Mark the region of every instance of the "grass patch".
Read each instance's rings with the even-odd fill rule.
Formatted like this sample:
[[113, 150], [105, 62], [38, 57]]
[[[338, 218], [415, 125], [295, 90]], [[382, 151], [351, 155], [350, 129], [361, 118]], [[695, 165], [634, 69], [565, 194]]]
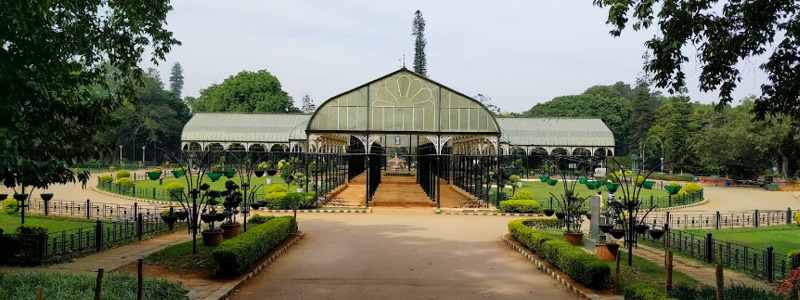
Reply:
[[776, 226], [753, 228], [744, 228], [711, 230], [685, 230], [683, 231], [704, 236], [708, 232], [712, 233], [712, 237], [716, 239], [732, 242], [755, 248], [766, 249], [769, 245], [773, 246], [775, 252], [785, 254], [794, 249], [800, 249], [800, 228], [796, 225], [783, 225]]
[[[621, 290], [628, 286], [639, 283], [643, 283], [647, 285], [663, 292], [665, 289], [665, 284], [666, 272], [663, 266], [652, 262], [644, 258], [634, 255], [633, 258], [633, 266], [627, 266], [628, 252], [620, 252], [620, 286]], [[699, 285], [699, 281], [681, 272], [673, 270], [673, 286], [684, 285], [695, 287]], [[612, 275], [615, 267], [615, 262], [610, 261], [608, 262], [612, 269]]]
[[[0, 299], [34, 299], [38, 290], [43, 289], [43, 299], [62, 300], [89, 300], [94, 298], [95, 276], [50, 272], [30, 272], [27, 271], [13, 274], [5, 274], [0, 277]], [[103, 299], [115, 300], [130, 299], [136, 299], [137, 287], [137, 280], [136, 276], [119, 273], [105, 273], [103, 283]], [[186, 290], [177, 282], [162, 279], [145, 278], [143, 285], [144, 289], [143, 293], [144, 299], [157, 299], [172, 300], [185, 299]]]
[[201, 238], [198, 235], [197, 253], [192, 255], [192, 241], [189, 241], [171, 246], [152, 254], [145, 258], [145, 262], [152, 265], [157, 265], [168, 270], [181, 274], [200, 272], [204, 270], [213, 270], [217, 268], [217, 264], [212, 257], [211, 252], [216, 248], [203, 245]]
[[[47, 228], [49, 232], [54, 232], [72, 229], [74, 228], [87, 227], [95, 225], [95, 220], [73, 218], [55, 217], [49, 217], [38, 215], [30, 215], [26, 213], [25, 218], [25, 225], [36, 226], [43, 226]], [[21, 225], [21, 215], [18, 213], [13, 215], [9, 215], [5, 213], [0, 213], [0, 228], [2, 228], [5, 233], [14, 233], [17, 227]]]
[[[538, 181], [523, 181], [523, 187], [515, 189], [518, 191], [521, 190], [525, 190], [530, 192], [535, 200], [541, 204], [542, 208], [549, 208], [550, 192], [557, 196], [563, 194], [563, 184], [560, 180], [555, 186], [551, 186], [546, 183]], [[575, 192], [580, 196], [587, 197], [585, 196], [596, 195], [598, 191], [602, 191], [604, 199], [607, 197], [607, 192], [604, 188], [593, 190], [588, 189], [584, 184], [577, 183], [575, 186]], [[656, 189], [642, 189], [640, 199], [645, 199], [649, 201], [651, 195], [654, 197], [668, 197], [669, 194], [664, 190]], [[503, 191], [511, 197], [512, 189], [507, 186]], [[620, 188], [615, 194], [618, 198], [622, 192]], [[557, 206], [555, 200], [553, 206]], [[572, 184], [570, 181], [568, 184]]]

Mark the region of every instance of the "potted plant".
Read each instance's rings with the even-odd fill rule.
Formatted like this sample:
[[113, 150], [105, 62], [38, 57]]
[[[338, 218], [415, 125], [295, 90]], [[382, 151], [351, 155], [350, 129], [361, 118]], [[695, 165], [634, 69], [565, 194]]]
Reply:
[[152, 180], [157, 180], [161, 177], [162, 173], [161, 169], [159, 168], [155, 168], [154, 170], [146, 173], [149, 179]]
[[661, 238], [664, 234], [666, 232], [662, 229], [659, 229], [653, 228], [649, 230], [649, 233], [652, 239], [656, 240]]
[[20, 202], [24, 203], [27, 199], [28, 198], [28, 194], [16, 194], [15, 192], [14, 196], [14, 200], [15, 199]]
[[[207, 228], [202, 231], [202, 236], [203, 244], [207, 246], [215, 247], [221, 244], [223, 239], [223, 230], [219, 229], [214, 226], [218, 219], [218, 213], [212, 209], [210, 213], [206, 213], [204, 208], [204, 212], [201, 216], [202, 221], [207, 224]], [[213, 199], [209, 199], [208, 202], [209, 205], [216, 205], [216, 201]]]
[[277, 169], [273, 161], [269, 160], [271, 161], [267, 161], [266, 166], [266, 171], [268, 176], [275, 176], [277, 173]]
[[217, 219], [219, 222], [224, 220], [224, 224], [220, 225], [223, 231], [223, 238], [231, 238], [237, 236], [240, 230], [241, 224], [235, 221], [235, 215], [238, 214], [238, 209], [243, 199], [243, 194], [239, 191], [239, 187], [234, 181], [227, 181], [225, 184], [226, 191], [221, 194], [224, 196], [223, 206], [224, 212], [222, 213], [223, 219]]
[[264, 176], [267, 164], [265, 163], [267, 162], [260, 162], [262, 163], [258, 164], [256, 169], [254, 172], [255, 176], [260, 178]]
[[556, 217], [560, 220], [562, 220], [566, 217], [566, 213], [562, 212], [557, 212], [555, 213]]
[[649, 226], [645, 224], [639, 224], [634, 227], [636, 232], [639, 234], [644, 234], [649, 228]]
[[175, 178], [179, 178], [185, 175], [186, 169], [185, 167], [181, 167], [181, 168], [171, 171], [171, 172], [174, 177]]
[[549, 217], [553, 215], [555, 212], [555, 210], [551, 208], [547, 208], [549, 209], [544, 209], [543, 211], [545, 215]]
[[545, 175], [540, 175], [539, 178], [541, 182], [548, 182], [549, 178], [549, 176]]
[[613, 238], [614, 237], [615, 239], [619, 239], [625, 236], [625, 230], [620, 228], [613, 228], [615, 229], [611, 229], [609, 232]]
[[613, 225], [607, 224], [601, 224], [603, 225], [599, 225], [599, 229], [604, 233], [608, 233], [612, 228], [613, 230]]
[[223, 172], [226, 178], [227, 177], [229, 179], [233, 178], [236, 175], [237, 171], [233, 169], [229, 170], [226, 170]]
[[615, 260], [619, 248], [619, 244], [612, 240], [607, 240], [607, 236], [601, 236], [599, 241], [595, 244], [596, 254], [598, 258], [602, 260], [611, 261]]
[[305, 187], [308, 183], [307, 177], [301, 172], [297, 172], [294, 176], [294, 183], [298, 185], [297, 192], [299, 193], [303, 193], [305, 189]]
[[177, 217], [179, 219], [177, 220], [184, 221], [188, 218], [189, 213], [186, 211], [182, 211], [184, 210], [176, 212], [175, 213]]
[[173, 228], [174, 223], [178, 220], [178, 215], [172, 211], [170, 210], [163, 210], [160, 215], [163, 221], [168, 224], [168, 225], [171, 231]]
[[41, 199], [45, 201], [46, 202], [52, 199], [54, 195], [52, 194], [54, 193], [43, 193], [41, 194], [40, 195]]
[[[555, 179], [548, 179], [547, 182], [547, 184], [551, 186], [555, 186], [557, 184], [559, 180]], [[565, 183], [566, 185], [566, 180]]]

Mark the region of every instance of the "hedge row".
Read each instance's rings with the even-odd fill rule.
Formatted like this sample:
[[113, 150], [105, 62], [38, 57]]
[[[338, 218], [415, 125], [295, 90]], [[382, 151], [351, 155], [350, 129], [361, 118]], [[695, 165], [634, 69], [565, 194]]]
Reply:
[[594, 289], [601, 289], [607, 286], [610, 279], [610, 274], [611, 270], [609, 265], [595, 256], [582, 250], [581, 248], [571, 245], [560, 239], [554, 239], [542, 232], [535, 229], [531, 228], [525, 224], [527, 220], [522, 219], [509, 222], [509, 234], [543, 259], [549, 262], [577, 282]]
[[217, 261], [219, 274], [224, 277], [232, 277], [240, 274], [247, 270], [250, 266], [296, 231], [296, 222], [293, 217], [287, 216], [272, 219], [261, 225], [254, 227], [234, 238], [225, 241], [212, 252], [213, 258]]
[[642, 283], [638, 283], [625, 287], [623, 290], [624, 300], [664, 300], [677, 299], [675, 298], [668, 298], [664, 293], [657, 289], [646, 284]]
[[508, 200], [500, 202], [500, 209], [506, 212], [510, 212], [529, 213], [539, 212], [541, 209], [540, 205], [537, 201], [533, 200]]

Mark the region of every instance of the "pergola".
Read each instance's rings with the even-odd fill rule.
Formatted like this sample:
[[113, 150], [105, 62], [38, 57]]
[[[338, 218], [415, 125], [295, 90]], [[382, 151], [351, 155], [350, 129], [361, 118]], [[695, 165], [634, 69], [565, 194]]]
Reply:
[[[381, 172], [389, 158], [385, 153], [387, 146], [408, 148], [409, 168], [414, 162], [418, 183], [433, 201], [438, 201], [441, 182], [451, 183], [487, 201], [492, 183], [489, 172], [501, 170], [501, 156], [523, 151], [525, 155], [544, 154], [613, 156], [614, 136], [600, 119], [555, 119], [495, 118], [484, 105], [472, 98], [409, 70], [403, 68], [333, 97], [323, 103], [312, 115], [198, 113], [187, 123], [182, 134], [182, 148], [187, 149], [212, 149], [279, 152], [300, 157], [305, 167], [310, 162], [322, 162], [336, 173], [331, 177], [343, 182], [365, 172], [367, 176], [367, 206], [381, 180]], [[316, 190], [325, 193], [330, 189]]]

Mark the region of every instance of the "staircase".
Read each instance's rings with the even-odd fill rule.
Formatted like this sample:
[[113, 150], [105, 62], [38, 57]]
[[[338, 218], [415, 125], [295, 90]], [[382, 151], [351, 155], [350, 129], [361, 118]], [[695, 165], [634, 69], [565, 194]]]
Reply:
[[346, 188], [334, 196], [338, 199], [335, 205], [352, 206], [366, 206], [366, 172], [365, 172], [355, 177], [348, 183]]
[[416, 176], [394, 176], [383, 174], [381, 183], [378, 187], [372, 199], [371, 206], [378, 207], [436, 207], [435, 202], [430, 199], [416, 182]]

